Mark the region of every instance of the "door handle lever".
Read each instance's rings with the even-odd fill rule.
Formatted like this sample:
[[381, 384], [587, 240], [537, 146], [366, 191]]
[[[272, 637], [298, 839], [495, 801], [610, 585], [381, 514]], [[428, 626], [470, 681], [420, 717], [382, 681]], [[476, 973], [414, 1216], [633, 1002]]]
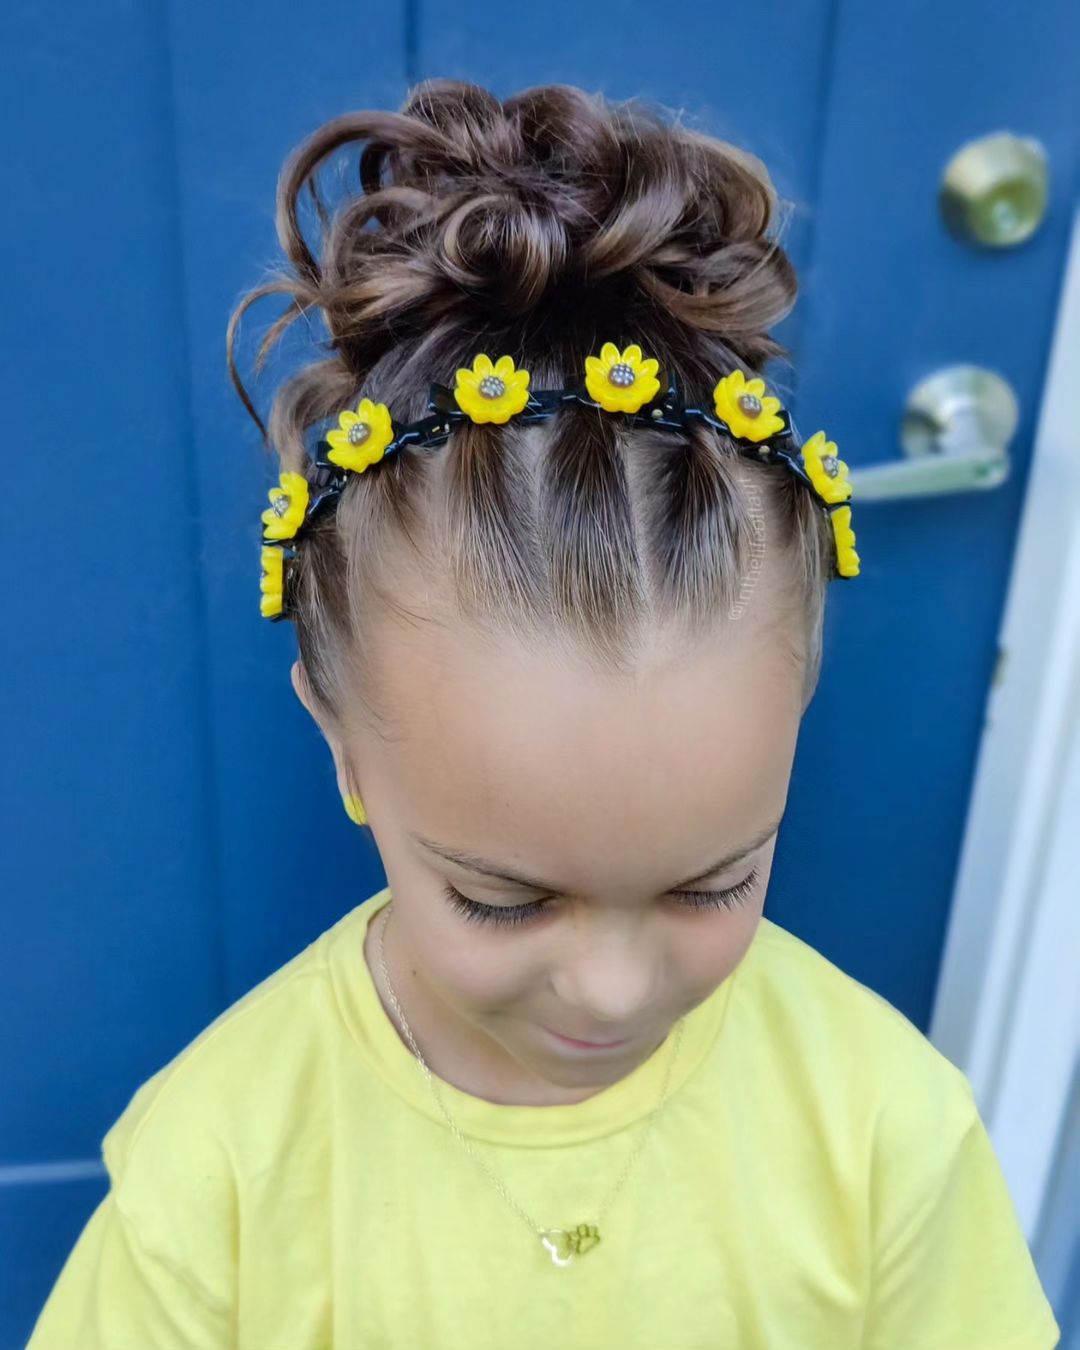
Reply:
[[861, 468], [849, 468], [853, 502], [943, 494], [996, 487], [1008, 477], [1010, 470], [1008, 447], [1019, 420], [1018, 402], [1010, 384], [994, 371], [971, 365], [957, 365], [937, 370], [913, 388], [906, 401], [899, 439], [906, 458]]

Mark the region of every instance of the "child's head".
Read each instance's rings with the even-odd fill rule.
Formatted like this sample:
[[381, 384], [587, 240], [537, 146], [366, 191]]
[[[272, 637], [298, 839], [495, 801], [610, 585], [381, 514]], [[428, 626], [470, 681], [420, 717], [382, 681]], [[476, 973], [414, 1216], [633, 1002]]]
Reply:
[[[299, 650], [293, 685], [332, 745], [341, 792], [360, 795], [394, 895], [393, 935], [406, 1010], [421, 1009], [524, 1080], [542, 1079], [572, 1094], [624, 1076], [739, 963], [759, 920], [801, 718], [817, 682], [824, 601], [834, 544], [828, 518], [808, 490], [780, 467], [748, 462], [720, 432], [703, 425], [677, 435], [571, 403], [539, 424], [461, 424], [439, 449], [404, 448], [355, 475], [298, 549], [294, 598]], [[397, 424], [423, 416], [430, 383], [446, 382], [478, 352], [511, 354], [537, 389], [569, 384], [604, 341], [638, 342], [700, 400], [733, 367], [752, 373], [785, 351], [766, 331], [793, 306], [797, 280], [771, 229], [777, 196], [756, 158], [635, 104], [613, 104], [568, 86], [534, 88], [502, 102], [476, 86], [433, 80], [415, 89], [401, 113], [349, 113], [318, 130], [289, 160], [279, 186], [278, 230], [294, 270], [272, 285], [327, 319], [327, 354], [284, 384], [271, 407], [268, 436], [283, 469], [307, 472], [306, 431], [366, 396], [388, 404]], [[333, 212], [314, 190], [314, 173], [332, 152], [361, 141], [360, 192]], [[576, 1058], [558, 1050], [543, 1028], [598, 1041], [630, 1036], [626, 1049]], [[465, 917], [446, 887], [491, 908], [539, 904], [515, 925]], [[324, 221], [320, 250], [309, 250], [298, 221], [299, 195], [308, 187]], [[729, 891], [755, 872], [743, 895], [697, 908], [682, 891]], [[750, 855], [702, 876], [713, 863], [760, 839]], [[537, 881], [539, 889], [483, 873], [487, 866]]]

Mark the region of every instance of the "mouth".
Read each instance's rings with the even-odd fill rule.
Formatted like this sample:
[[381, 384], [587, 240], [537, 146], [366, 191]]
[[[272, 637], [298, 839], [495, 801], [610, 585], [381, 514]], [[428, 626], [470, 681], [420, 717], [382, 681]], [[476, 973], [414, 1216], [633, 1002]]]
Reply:
[[623, 1038], [618, 1040], [605, 1042], [589, 1041], [563, 1035], [547, 1028], [542, 1028], [562, 1044], [586, 1050], [604, 1050], [617, 1048], [628, 1043], [631, 1038]]

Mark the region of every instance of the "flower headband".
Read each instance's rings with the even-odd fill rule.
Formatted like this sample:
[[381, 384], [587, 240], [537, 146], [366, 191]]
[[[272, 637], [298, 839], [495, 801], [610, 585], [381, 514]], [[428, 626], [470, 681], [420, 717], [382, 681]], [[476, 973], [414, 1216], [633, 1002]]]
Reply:
[[439, 446], [462, 420], [480, 423], [545, 420], [570, 401], [631, 416], [631, 420], [663, 428], [686, 429], [691, 418], [702, 421], [732, 437], [740, 453], [768, 462], [781, 462], [815, 494], [831, 518], [836, 549], [836, 575], [848, 579], [860, 573], [848, 501], [852, 493], [847, 466], [837, 455], [837, 447], [821, 430], [795, 449], [789, 415], [777, 398], [767, 395], [763, 378], [748, 379], [740, 368], [722, 377], [711, 391], [715, 415], [684, 403], [674, 373], [664, 373], [664, 394], [657, 359], [643, 359], [641, 346], [632, 343], [621, 352], [613, 342], [604, 342], [599, 357], [590, 354], [584, 361], [584, 385], [529, 392], [529, 374], [505, 354], [493, 363], [487, 354], [477, 354], [471, 368], [458, 368], [453, 389], [437, 383], [430, 385], [427, 417], [396, 430], [387, 406], [362, 397], [355, 409], [345, 409], [319, 444], [311, 478], [289, 470], [280, 474], [280, 485], [269, 489], [270, 507], [263, 512], [261, 615], [274, 620], [290, 617], [287, 564], [296, 557], [295, 544], [308, 522], [333, 506], [351, 473], [361, 473], [389, 454], [408, 446]]

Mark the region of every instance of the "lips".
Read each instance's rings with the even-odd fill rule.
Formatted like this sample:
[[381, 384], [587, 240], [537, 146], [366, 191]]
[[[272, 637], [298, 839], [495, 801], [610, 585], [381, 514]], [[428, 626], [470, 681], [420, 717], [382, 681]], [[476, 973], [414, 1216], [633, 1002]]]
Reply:
[[553, 1032], [553, 1034], [569, 1041], [594, 1048], [610, 1048], [625, 1043], [629, 1038], [621, 1038], [611, 1041], [597, 1041], [582, 1037], [569, 1035], [565, 1033]]

